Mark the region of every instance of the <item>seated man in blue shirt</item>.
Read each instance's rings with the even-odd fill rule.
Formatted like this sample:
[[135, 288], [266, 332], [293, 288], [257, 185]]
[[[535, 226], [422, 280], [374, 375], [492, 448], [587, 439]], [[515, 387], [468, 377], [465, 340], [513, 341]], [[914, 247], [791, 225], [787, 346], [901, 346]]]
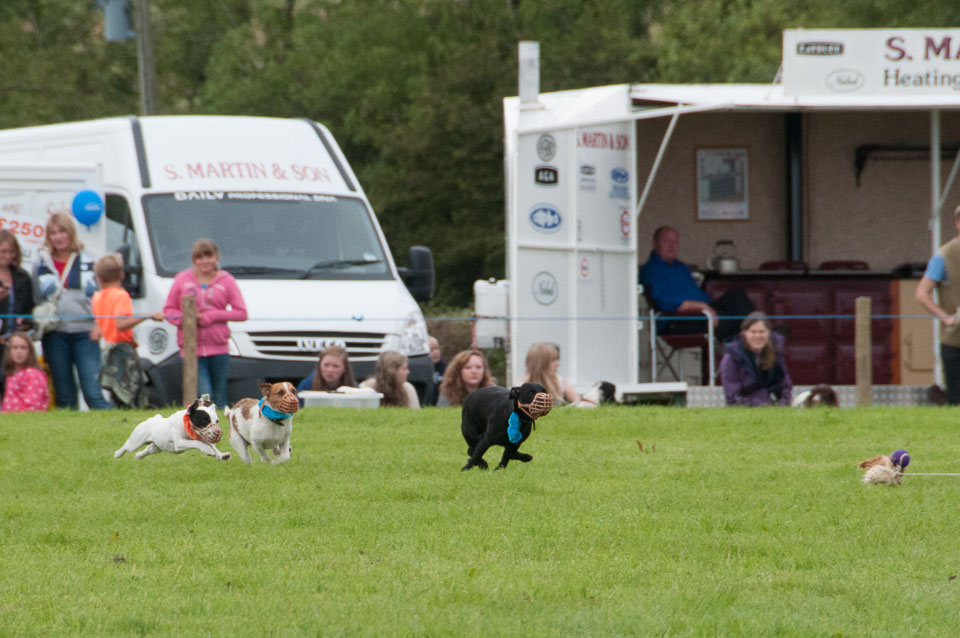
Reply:
[[[655, 231], [653, 238], [653, 249], [647, 262], [642, 267], [640, 280], [656, 310], [666, 315], [697, 313], [707, 311], [713, 318], [715, 329], [714, 334], [721, 342], [737, 336], [741, 319], [754, 310], [753, 304], [742, 288], [732, 288], [716, 300], [712, 300], [696, 283], [688, 266], [678, 259], [679, 247], [679, 232], [670, 226], [662, 226]], [[707, 332], [706, 317], [702, 319], [677, 319], [658, 322], [657, 330], [659, 334], [679, 334]], [[727, 316], [735, 318], [719, 320], [717, 316]]]

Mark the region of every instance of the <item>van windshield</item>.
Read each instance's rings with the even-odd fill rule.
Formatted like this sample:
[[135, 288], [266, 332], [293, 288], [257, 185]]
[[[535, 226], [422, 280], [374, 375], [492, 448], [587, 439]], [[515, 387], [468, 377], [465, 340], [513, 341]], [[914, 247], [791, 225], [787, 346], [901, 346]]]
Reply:
[[392, 279], [385, 253], [364, 202], [360, 199], [298, 193], [271, 193], [204, 191], [149, 195], [143, 198], [146, 221], [159, 276], [172, 276], [191, 265], [192, 245], [197, 238], [211, 238], [219, 248], [221, 267], [240, 279]]

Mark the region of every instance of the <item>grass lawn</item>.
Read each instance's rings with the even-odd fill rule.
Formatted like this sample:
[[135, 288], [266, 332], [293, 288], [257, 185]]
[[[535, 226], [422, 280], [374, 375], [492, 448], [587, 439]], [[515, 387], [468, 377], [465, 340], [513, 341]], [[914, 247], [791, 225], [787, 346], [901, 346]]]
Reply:
[[[248, 636], [956, 636], [960, 627], [960, 477], [907, 477], [901, 487], [862, 486], [858, 461], [906, 446], [915, 472], [960, 472], [960, 437], [955, 410], [947, 408], [877, 408], [850, 410], [724, 409], [606, 407], [596, 410], [554, 410], [520, 449], [535, 456], [530, 464], [512, 462], [505, 471], [459, 471], [466, 459], [457, 409], [379, 410], [304, 408], [294, 420], [292, 461], [279, 466], [216, 461], [197, 452], [114, 459], [112, 455], [146, 413], [55, 413], [0, 416], [0, 636]], [[502, 448], [492, 448], [485, 457], [494, 467]], [[226, 433], [219, 449], [232, 451]]]

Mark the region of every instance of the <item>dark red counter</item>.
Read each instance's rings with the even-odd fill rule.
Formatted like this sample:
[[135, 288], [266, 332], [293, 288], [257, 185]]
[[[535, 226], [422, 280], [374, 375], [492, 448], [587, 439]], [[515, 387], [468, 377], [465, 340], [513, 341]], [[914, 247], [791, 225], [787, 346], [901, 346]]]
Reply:
[[729, 274], [708, 273], [704, 286], [710, 296], [716, 298], [732, 287], [742, 287], [758, 309], [772, 315], [774, 325], [785, 324], [791, 328], [787, 338], [785, 356], [789, 372], [795, 384], [802, 385], [824, 383], [845, 385], [855, 383], [854, 320], [856, 297], [871, 297], [871, 329], [873, 384], [894, 384], [893, 370], [899, 359], [892, 347], [895, 326], [892, 318], [897, 280], [892, 274], [863, 271], [813, 271], [807, 272], [755, 271]]

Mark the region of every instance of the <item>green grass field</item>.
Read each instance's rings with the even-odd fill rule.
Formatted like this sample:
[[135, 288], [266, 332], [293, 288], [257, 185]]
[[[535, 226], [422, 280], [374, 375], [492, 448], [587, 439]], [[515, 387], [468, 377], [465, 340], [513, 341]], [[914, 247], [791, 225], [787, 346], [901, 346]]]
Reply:
[[[112, 455], [146, 413], [51, 413], [0, 417], [0, 542], [0, 636], [422, 636], [956, 636], [960, 625], [960, 477], [908, 477], [900, 487], [862, 486], [858, 461], [907, 446], [915, 472], [960, 472], [960, 441], [955, 410], [944, 408], [880, 408], [849, 410], [731, 409], [607, 407], [597, 410], [554, 410], [521, 449], [535, 456], [530, 464], [513, 463], [504, 471], [459, 471], [466, 459], [457, 409], [302, 410], [294, 421], [292, 461], [281, 467], [218, 461], [195, 452], [114, 459]], [[502, 448], [493, 448], [485, 457], [495, 466]], [[226, 435], [219, 448], [231, 451]]]

